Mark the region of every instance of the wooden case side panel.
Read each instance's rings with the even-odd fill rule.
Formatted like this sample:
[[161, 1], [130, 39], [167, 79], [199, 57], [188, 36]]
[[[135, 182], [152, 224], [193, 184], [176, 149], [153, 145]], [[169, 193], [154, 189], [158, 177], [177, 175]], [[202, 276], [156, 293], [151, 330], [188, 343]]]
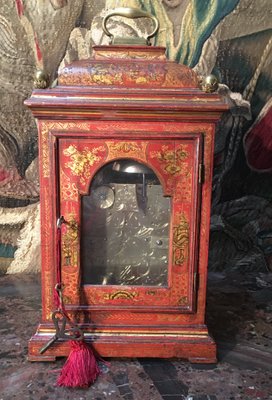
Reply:
[[39, 121], [38, 125], [39, 135], [39, 160], [40, 182], [40, 195], [41, 229], [41, 274], [42, 296], [42, 320], [45, 321], [51, 319], [51, 313], [54, 308], [53, 297], [54, 288], [56, 280], [55, 256], [54, 239], [53, 212], [54, 202], [51, 201], [54, 199], [54, 187], [51, 182], [52, 181], [51, 154], [49, 135], [50, 126], [44, 121]]
[[199, 317], [198, 322], [204, 324], [205, 320], [206, 300], [208, 266], [209, 241], [210, 233], [211, 198], [212, 194], [213, 159], [214, 148], [215, 128], [215, 124], [210, 124], [204, 132], [203, 171], [203, 179], [204, 181], [202, 186], [201, 203], [200, 230], [199, 235], [199, 253], [198, 270], [197, 287], [198, 295], [197, 308]]

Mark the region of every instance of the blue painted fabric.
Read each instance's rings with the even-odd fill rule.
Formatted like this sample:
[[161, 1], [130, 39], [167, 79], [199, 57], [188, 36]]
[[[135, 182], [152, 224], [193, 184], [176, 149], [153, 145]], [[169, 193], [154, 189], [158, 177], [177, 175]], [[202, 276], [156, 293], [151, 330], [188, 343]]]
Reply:
[[193, 47], [191, 45], [189, 36], [182, 39], [187, 39], [182, 43], [178, 52], [176, 61], [181, 62], [193, 68], [197, 63], [200, 57], [203, 45], [205, 42], [222, 19], [232, 11], [236, 7], [240, 0], [192, 0], [193, 6], [193, 15], [192, 34], [194, 35], [195, 41]]
[[12, 245], [0, 243], [0, 257], [7, 258], [13, 258], [14, 256], [15, 250], [16, 252], [17, 247], [12, 246]]

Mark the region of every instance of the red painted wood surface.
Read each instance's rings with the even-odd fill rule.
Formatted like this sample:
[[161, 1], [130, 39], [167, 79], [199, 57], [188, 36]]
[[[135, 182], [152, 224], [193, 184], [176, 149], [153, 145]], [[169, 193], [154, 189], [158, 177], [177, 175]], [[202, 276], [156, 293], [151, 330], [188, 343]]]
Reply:
[[[212, 170], [215, 124], [227, 107], [216, 94], [205, 94], [197, 88], [197, 78], [190, 69], [163, 60], [161, 49], [116, 47], [111, 51], [110, 47], [96, 49], [96, 61], [88, 60], [75, 66], [68, 66], [60, 77], [60, 85], [54, 89], [34, 91], [32, 97], [26, 102], [38, 120], [40, 157], [42, 257], [42, 319], [36, 333], [29, 342], [29, 360], [52, 360], [69, 352], [67, 342], [58, 342], [41, 356], [38, 351], [54, 331], [50, 316], [54, 309], [53, 292], [57, 280], [56, 229], [57, 218], [62, 214], [68, 223], [62, 227], [62, 258], [61, 273], [64, 286], [64, 300], [69, 316], [83, 328], [86, 340], [90, 341], [102, 356], [155, 357], [181, 357], [196, 362], [215, 362], [216, 350], [214, 342], [208, 333], [205, 323], [205, 310]], [[142, 162], [154, 170], [160, 180], [165, 194], [172, 198], [169, 261], [169, 278], [167, 287], [117, 286], [81, 285], [80, 248], [80, 235], [81, 195], [88, 193], [93, 176], [103, 165], [119, 158], [129, 158]], [[188, 239], [182, 249], [177, 244], [176, 233], [183, 227], [188, 227]], [[116, 70], [123, 79], [116, 85]], [[64, 262], [69, 246], [69, 264]], [[156, 83], [156, 70], [160, 81]], [[152, 68], [152, 74], [144, 73]]]

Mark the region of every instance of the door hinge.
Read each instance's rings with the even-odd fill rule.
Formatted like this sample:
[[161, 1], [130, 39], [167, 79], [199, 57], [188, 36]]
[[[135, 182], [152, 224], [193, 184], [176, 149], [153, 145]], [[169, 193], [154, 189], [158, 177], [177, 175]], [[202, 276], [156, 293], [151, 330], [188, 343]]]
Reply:
[[199, 164], [199, 176], [198, 174], [199, 180], [199, 184], [203, 184], [205, 180], [205, 168], [204, 164], [200, 163], [202, 164]]

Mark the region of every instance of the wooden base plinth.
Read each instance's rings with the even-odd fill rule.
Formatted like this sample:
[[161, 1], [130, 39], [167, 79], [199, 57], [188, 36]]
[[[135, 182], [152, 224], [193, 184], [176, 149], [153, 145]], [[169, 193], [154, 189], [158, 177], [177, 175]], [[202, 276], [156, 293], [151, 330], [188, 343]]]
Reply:
[[[85, 341], [93, 346], [96, 352], [103, 357], [120, 357], [139, 358], [143, 357], [152, 358], [179, 358], [188, 360], [193, 363], [214, 363], [217, 361], [216, 356], [216, 346], [214, 340], [210, 337], [208, 333], [199, 335], [190, 332], [190, 335], [186, 334], [136, 334], [138, 333], [129, 334], [121, 333], [117, 334], [85, 334]], [[49, 341], [53, 334], [38, 332], [29, 340], [29, 361], [54, 361], [57, 357], [68, 356], [70, 349], [69, 341], [57, 340], [42, 356], [39, 352], [43, 345]]]

